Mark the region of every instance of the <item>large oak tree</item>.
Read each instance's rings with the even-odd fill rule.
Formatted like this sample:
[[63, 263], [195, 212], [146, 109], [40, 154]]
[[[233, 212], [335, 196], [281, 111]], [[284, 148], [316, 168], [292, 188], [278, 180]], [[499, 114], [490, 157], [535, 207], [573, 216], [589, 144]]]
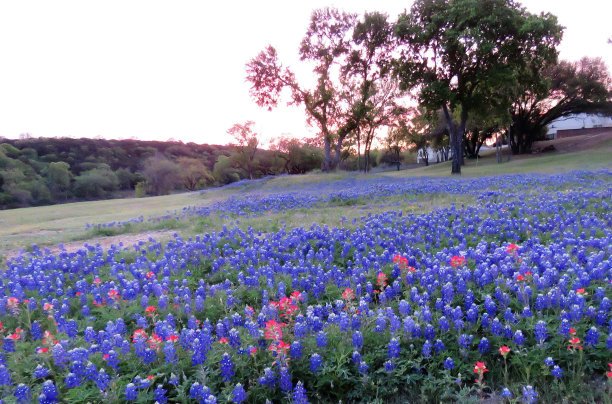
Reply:
[[[420, 103], [427, 108], [434, 110], [442, 109], [451, 139], [453, 155], [452, 174], [460, 174], [463, 157], [462, 140], [468, 117], [473, 110], [487, 104], [496, 103], [509, 108], [513, 100], [512, 93], [518, 94], [523, 91], [518, 73], [528, 65], [537, 70], [556, 59], [557, 54], [556, 47], [561, 40], [562, 28], [552, 14], [536, 15], [528, 12], [516, 2], [511, 0], [416, 0], [409, 12], [400, 16], [394, 30], [401, 43], [401, 54], [396, 63], [396, 72], [405, 88], [418, 87]], [[458, 123], [453, 118], [454, 114], [458, 114]], [[500, 94], [507, 96], [500, 99]]]
[[584, 113], [598, 113], [612, 115], [612, 79], [606, 65], [601, 58], [591, 58], [585, 57], [576, 62], [562, 61], [551, 65], [541, 71], [528, 70], [523, 76], [523, 81], [529, 85], [528, 89], [517, 98], [511, 108], [512, 122], [510, 136], [510, 143], [514, 154], [530, 153], [533, 142], [541, 139], [545, 134], [546, 126], [556, 119], [573, 114]]
[[339, 163], [345, 140], [350, 136], [356, 135], [359, 142], [361, 133], [370, 134], [365, 143], [371, 143], [371, 134], [388, 120], [382, 116], [388, 113], [397, 94], [388, 83], [387, 67], [393, 47], [392, 28], [385, 15], [380, 13], [367, 13], [360, 22], [354, 14], [344, 13], [334, 9], [323, 9], [313, 11], [310, 24], [299, 49], [300, 60], [310, 63], [316, 81], [312, 86], [299, 82], [294, 73], [280, 63], [275, 49], [270, 46], [247, 64], [247, 80], [252, 84], [251, 93], [258, 105], [270, 108], [276, 107], [284, 90], [289, 90], [291, 104], [304, 106], [308, 123], [319, 130], [324, 152], [324, 170], [329, 171]]

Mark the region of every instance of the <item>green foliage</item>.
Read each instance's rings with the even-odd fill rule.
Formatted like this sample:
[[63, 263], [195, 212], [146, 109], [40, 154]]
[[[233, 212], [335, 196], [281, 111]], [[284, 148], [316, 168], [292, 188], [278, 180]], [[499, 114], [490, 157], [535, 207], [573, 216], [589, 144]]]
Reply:
[[75, 178], [74, 189], [75, 195], [82, 198], [91, 199], [108, 197], [114, 191], [118, 189], [119, 183], [117, 176], [110, 168], [108, 165], [100, 165], [99, 167], [84, 172]]
[[123, 167], [116, 170], [115, 173], [117, 177], [119, 184], [119, 189], [124, 190], [128, 190], [133, 189], [136, 183], [137, 178], [135, 174], [131, 172], [128, 168], [123, 168]]
[[165, 195], [169, 194], [171, 190], [175, 189], [180, 182], [180, 170], [178, 165], [165, 157], [158, 155], [148, 158], [144, 163], [143, 174], [146, 180], [147, 188], [149, 192], [155, 195]]
[[531, 152], [531, 147], [534, 141], [542, 139], [546, 133], [546, 126], [554, 120], [568, 115], [582, 113], [593, 113], [612, 114], [612, 77], [606, 65], [601, 58], [591, 58], [585, 57], [576, 62], [562, 61], [550, 64], [540, 72], [529, 69], [522, 71], [521, 80], [526, 83], [529, 91], [515, 98], [511, 112], [512, 124], [509, 138], [513, 153], [518, 154]]
[[70, 186], [71, 179], [72, 175], [70, 171], [70, 167], [68, 163], [64, 162], [51, 162], [48, 167], [47, 172], [47, 180], [51, 191], [55, 196], [59, 196], [63, 194], [65, 199], [67, 196], [67, 192]]
[[[51, 138], [25, 138], [17, 140], [5, 139], [0, 140], [0, 203], [0, 209], [85, 199], [106, 198], [127, 194], [116, 192], [134, 190], [138, 182], [149, 184], [147, 191], [154, 194], [165, 194], [174, 189], [197, 190], [246, 178], [280, 174], [285, 171], [285, 160], [281, 158], [279, 151], [257, 150], [256, 154], [242, 153], [233, 146], [198, 145], [194, 143], [123, 140]], [[290, 173], [304, 173], [320, 166], [322, 155], [319, 149], [296, 140], [291, 148]], [[101, 178], [101, 171], [105, 174], [109, 168], [112, 172], [108, 182]], [[246, 142], [246, 149], [253, 151], [253, 139]], [[212, 174], [214, 167], [219, 160], [216, 176]], [[142, 189], [138, 189], [138, 196], [143, 196]], [[92, 185], [85, 183], [93, 179]], [[165, 163], [151, 163], [159, 160]]]
[[[409, 13], [401, 15], [395, 27], [395, 32], [402, 45], [402, 55], [395, 61], [395, 72], [401, 79], [403, 88], [419, 88], [419, 99], [422, 106], [431, 111], [443, 109], [447, 126], [450, 132], [453, 157], [452, 173], [460, 173], [463, 153], [462, 139], [469, 114], [487, 105], [492, 113], [508, 110], [516, 95], [527, 90], [527, 83], [520, 81], [520, 73], [528, 66], [537, 72], [557, 57], [556, 47], [561, 40], [562, 28], [551, 14], [534, 15], [528, 12], [517, 3], [509, 0], [471, 0], [441, 1], [416, 0]], [[454, 110], [460, 112], [459, 123], [453, 119]]]
[[279, 62], [276, 49], [270, 45], [247, 64], [247, 79], [252, 85], [250, 93], [260, 107], [273, 108], [277, 106], [284, 89], [290, 90], [292, 104], [304, 106], [308, 123], [319, 130], [319, 140], [324, 150], [323, 170], [328, 171], [336, 168], [342, 161], [342, 152], [351, 137], [363, 138], [367, 165], [369, 148], [378, 128], [388, 124], [397, 110], [395, 103], [400, 94], [394, 78], [388, 76], [388, 60], [393, 50], [392, 30], [386, 16], [381, 13], [367, 13], [362, 21], [358, 21], [357, 16], [331, 8], [325, 8], [312, 11], [309, 26], [299, 47], [300, 60], [310, 63], [316, 84], [307, 86], [299, 82], [293, 72]]
[[221, 184], [228, 184], [240, 180], [240, 173], [238, 169], [234, 168], [233, 158], [225, 156], [219, 156], [213, 170], [213, 175], [216, 181]]
[[135, 195], [138, 199], [139, 198], [146, 196], [146, 183], [142, 181], [140, 182], [138, 182], [135, 187]]
[[213, 183], [214, 183], [215, 179], [212, 173], [208, 169], [200, 160], [193, 158], [181, 157], [178, 161], [178, 163], [183, 184], [187, 190], [193, 191], [195, 190], [204, 188]]
[[226, 132], [234, 138], [233, 146], [236, 147], [237, 153], [234, 162], [237, 164], [248, 173], [248, 178], [253, 179], [254, 159], [258, 144], [257, 134], [253, 132], [252, 127], [254, 123], [253, 121], [248, 121], [243, 124], [235, 124]]

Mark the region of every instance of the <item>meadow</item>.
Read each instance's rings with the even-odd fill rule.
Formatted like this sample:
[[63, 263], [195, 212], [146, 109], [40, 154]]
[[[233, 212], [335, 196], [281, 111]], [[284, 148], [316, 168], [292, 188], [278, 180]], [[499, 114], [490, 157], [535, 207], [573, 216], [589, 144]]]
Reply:
[[[237, 183], [218, 190], [163, 197], [61, 205], [0, 213], [4, 251], [23, 247], [24, 253], [8, 255], [0, 274], [0, 395], [5, 403], [102, 402], [281, 403], [525, 402], [612, 403], [612, 174], [604, 147], [600, 151], [539, 158], [539, 166], [527, 159], [496, 165], [491, 155], [476, 165], [469, 161], [461, 179], [437, 176], [443, 165], [402, 172], [362, 176], [344, 174], [273, 177]], [[91, 242], [78, 249], [36, 245], [46, 237], [35, 232], [58, 230], [52, 243], [115, 237], [109, 246]], [[121, 237], [159, 230], [170, 231], [165, 237], [124, 244]]]

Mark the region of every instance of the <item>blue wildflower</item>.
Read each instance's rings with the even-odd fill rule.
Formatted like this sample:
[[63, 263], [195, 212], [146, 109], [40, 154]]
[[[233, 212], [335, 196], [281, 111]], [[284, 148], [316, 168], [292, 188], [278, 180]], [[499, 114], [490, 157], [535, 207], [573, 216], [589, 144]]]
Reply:
[[223, 380], [227, 382], [231, 381], [231, 380], [234, 375], [234, 370], [233, 363], [231, 359], [231, 357], [228, 353], [224, 353], [221, 359], [220, 363], [221, 373]]
[[241, 403], [247, 399], [247, 395], [242, 385], [243, 384], [237, 383], [232, 393], [232, 401], [235, 403]]
[[315, 353], [311, 356], [310, 361], [310, 368], [311, 372], [316, 373], [318, 373], [322, 364], [322, 358], [319, 354]]
[[298, 381], [293, 391], [293, 396], [292, 394], [293, 402], [295, 404], [307, 404], [309, 403], [306, 395], [306, 392], [301, 381]]

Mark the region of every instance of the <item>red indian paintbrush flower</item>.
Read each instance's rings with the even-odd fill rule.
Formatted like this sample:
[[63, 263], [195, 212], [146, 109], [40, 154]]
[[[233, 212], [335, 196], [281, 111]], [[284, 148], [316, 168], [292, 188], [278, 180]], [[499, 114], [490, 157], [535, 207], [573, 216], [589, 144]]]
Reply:
[[474, 373], [481, 374], [482, 374], [485, 372], [489, 371], [486, 367], [485, 363], [483, 362], [477, 362], [474, 366]]
[[515, 244], [509, 244], [507, 247], [506, 251], [509, 253], [513, 253], [517, 251], [519, 248], [519, 246]]
[[502, 356], [504, 357], [512, 350], [507, 346], [504, 346], [500, 347], [498, 351], [499, 351]]
[[349, 300], [353, 300], [355, 297], [353, 290], [349, 288], [346, 288], [342, 295], [343, 299], [349, 301]]
[[464, 257], [458, 256], [452, 256], [451, 259], [450, 263], [451, 267], [452, 267], [456, 269], [458, 267], [466, 264], [466, 260]]

